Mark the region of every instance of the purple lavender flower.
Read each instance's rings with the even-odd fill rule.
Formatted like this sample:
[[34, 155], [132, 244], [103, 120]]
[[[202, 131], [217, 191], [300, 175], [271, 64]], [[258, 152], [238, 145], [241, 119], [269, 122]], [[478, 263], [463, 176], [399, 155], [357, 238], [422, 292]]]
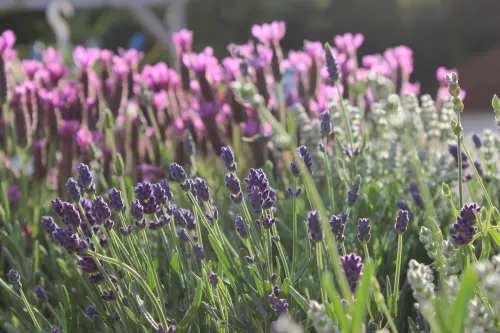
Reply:
[[107, 204], [101, 196], [96, 196], [92, 201], [92, 214], [96, 220], [96, 223], [100, 224], [111, 217], [111, 211], [108, 206]]
[[46, 301], [48, 299], [47, 295], [45, 291], [42, 286], [37, 285], [34, 290], [34, 292], [37, 298], [42, 301]]
[[98, 316], [98, 312], [95, 306], [91, 305], [88, 305], [85, 311], [86, 316], [90, 319], [92, 319], [97, 316]]
[[89, 273], [96, 273], [100, 270], [97, 263], [92, 257], [88, 256], [84, 256], [77, 259], [77, 264], [84, 272]]
[[110, 291], [108, 292], [104, 290], [102, 296], [101, 294], [101, 299], [105, 301], [112, 301], [116, 300], [116, 296], [113, 291]]
[[307, 226], [310, 240], [315, 243], [315, 242], [319, 242], [323, 240], [324, 236], [324, 231], [321, 225], [319, 212], [315, 211], [311, 211], [308, 215], [307, 222]]
[[108, 192], [108, 196], [110, 203], [110, 205], [113, 210], [117, 212], [123, 211], [125, 208], [125, 206], [123, 198], [121, 192], [115, 188], [113, 188]]
[[137, 221], [137, 220], [134, 222], [135, 226], [139, 229], [143, 229], [147, 226], [147, 222], [145, 218], [141, 219], [143, 220]]
[[230, 173], [225, 175], [226, 186], [231, 193], [230, 197], [231, 199], [234, 203], [240, 203], [243, 197], [241, 190], [240, 182], [239, 180], [234, 173]]
[[469, 203], [464, 205], [460, 212], [460, 216], [457, 217], [455, 222], [450, 229], [451, 235], [452, 240], [455, 245], [466, 245], [472, 242], [473, 238], [477, 231], [476, 222], [477, 224], [476, 216], [473, 212], [479, 213], [480, 208], [477, 204], [473, 203]]
[[329, 222], [329, 223], [331, 227], [331, 230], [335, 236], [337, 241], [342, 243], [345, 239], [344, 232], [345, 226], [345, 222], [341, 217], [334, 215], [333, 214]]
[[211, 284], [215, 287], [217, 286], [218, 282], [218, 278], [217, 274], [212, 272], [208, 274], [208, 279]]
[[406, 232], [408, 227], [409, 221], [409, 215], [408, 211], [404, 210], [399, 210], [397, 218], [394, 226], [396, 231], [398, 234], [402, 234]]
[[205, 252], [203, 248], [200, 244], [194, 244], [193, 250], [194, 250], [195, 257], [199, 260], [201, 260], [205, 258]]
[[351, 290], [353, 293], [356, 289], [359, 281], [362, 275], [362, 271], [363, 267], [362, 260], [360, 257], [353, 253], [348, 255], [347, 255], [340, 258], [346, 278], [349, 284]]
[[248, 236], [246, 230], [245, 231], [244, 221], [242, 217], [241, 216], [237, 216], [235, 221], [236, 231], [237, 232], [238, 232], [241, 238], [245, 238]]
[[330, 46], [327, 42], [324, 47], [325, 52], [326, 66], [329, 75], [330, 81], [335, 82], [339, 80], [341, 76], [339, 66], [337, 60], [333, 54]]
[[91, 193], [95, 192], [95, 185], [93, 181], [92, 175], [90, 171], [89, 166], [82, 163], [80, 163], [77, 168], [78, 178], [79, 183], [82, 188], [83, 192]]
[[[458, 151], [459, 149], [457, 144], [455, 143], [453, 143], [448, 145], [448, 150], [451, 155], [452, 155], [456, 162], [458, 168]], [[461, 156], [462, 160], [462, 168], [464, 169], [468, 167], [469, 165], [468, 159], [466, 153], [460, 149]]]
[[264, 229], [268, 229], [272, 227], [274, 224], [276, 220], [269, 215], [268, 215], [262, 220]]
[[331, 115], [329, 111], [327, 109], [320, 114], [321, 122], [321, 135], [324, 137], [326, 137], [330, 135], [331, 131]]
[[69, 178], [66, 184], [66, 188], [67, 192], [71, 198], [74, 202], [79, 202], [80, 200], [80, 189], [77, 184], [77, 183], [73, 178]]
[[116, 322], [120, 321], [120, 317], [118, 313], [116, 311], [110, 318], [110, 319], [112, 322]]
[[17, 270], [12, 269], [11, 268], [7, 274], [7, 279], [10, 284], [11, 284], [16, 288], [18, 288], [20, 285], [20, 275]]
[[43, 229], [49, 234], [50, 234], [56, 230], [57, 226], [52, 217], [48, 216], [43, 216], [41, 219], [41, 224]]
[[425, 203], [422, 196], [419, 188], [418, 185], [415, 181], [412, 181], [409, 186], [412, 197], [415, 203], [420, 209], [425, 210]]
[[402, 200], [398, 200], [396, 203], [397, 207], [402, 210], [404, 210], [408, 212], [409, 220], [412, 221], [413, 219], [413, 215], [409, 208], [409, 206], [406, 201]]
[[211, 199], [210, 195], [210, 191], [206, 181], [200, 178], [196, 178], [195, 183], [194, 181], [194, 186], [196, 190], [197, 198], [202, 200], [203, 201], [207, 202]]
[[[191, 211], [187, 209], [181, 208], [179, 210], [183, 217], [185, 221], [187, 229], [190, 230], [195, 230], [196, 228], [196, 220], [192, 212]], [[210, 214], [206, 214], [211, 218], [212, 217]]]
[[81, 224], [81, 219], [79, 211], [76, 209], [74, 205], [70, 203], [64, 202], [62, 206], [62, 222], [67, 225], [75, 229], [77, 229]]
[[371, 231], [370, 223], [370, 219], [368, 218], [359, 218], [358, 221], [358, 226], [357, 228], [358, 232], [357, 237], [360, 242], [365, 244], [369, 243], [370, 239], [371, 239], [371, 235], [370, 231]]
[[188, 233], [185, 228], [180, 228], [177, 233], [178, 233], [179, 239], [182, 241], [190, 241], [191, 238], [190, 237]]
[[283, 314], [288, 312], [288, 305], [285, 299], [280, 299], [278, 298], [280, 294], [281, 290], [278, 286], [274, 286], [273, 291], [272, 293], [268, 295], [267, 299], [276, 316], [278, 317]]
[[477, 149], [481, 148], [482, 146], [482, 141], [480, 137], [477, 133], [473, 133], [472, 135], [472, 139], [474, 144]]
[[226, 147], [222, 147], [221, 152], [221, 157], [223, 160], [227, 171], [235, 171], [237, 167], [237, 163], [235, 162], [235, 158], [233, 153], [230, 147], [228, 146]]
[[255, 260], [256, 259], [249, 256], [245, 256], [245, 261], [249, 264], [253, 263]]
[[168, 180], [162, 179], [159, 183], [165, 191], [167, 198], [169, 201], [172, 200], [173, 196], [173, 193], [167, 181]]
[[312, 163], [312, 158], [310, 152], [309, 152], [307, 147], [303, 145], [304, 146], [300, 146], [297, 150], [308, 170], [311, 175], [313, 174]]
[[103, 247], [105, 247], [107, 244], [107, 239], [105, 235], [101, 235], [99, 238], [99, 244]]
[[352, 183], [350, 189], [347, 194], [347, 196], [346, 203], [351, 206], [354, 205], [359, 197], [359, 192], [361, 184], [361, 178], [358, 174], [355, 179], [354, 183]]
[[481, 163], [477, 160], [476, 159], [473, 163], [480, 177], [481, 176], [483, 175], [483, 171]]
[[63, 204], [61, 200], [57, 197], [52, 200], [51, 201], [52, 208], [54, 213], [55, 213], [60, 217], [62, 217], [62, 210]]
[[109, 219], [107, 220], [103, 223], [103, 227], [107, 230], [108, 230], [108, 231], [112, 229], [114, 225], [114, 221], [113, 221]]
[[140, 200], [136, 200], [132, 202], [130, 206], [130, 212], [133, 217], [137, 220], [141, 220], [144, 216], [144, 208], [139, 201]]
[[119, 231], [123, 236], [127, 236], [131, 234], [133, 227], [132, 229], [132, 225], [130, 225], [125, 229], [124, 227], [120, 227], [119, 230]]
[[163, 186], [159, 183], [157, 184], [153, 184], [153, 195], [157, 203], [164, 205], [166, 205], [166, 204], [169, 199], [167, 193], [167, 192]]
[[175, 209], [172, 214], [173, 214], [174, 221], [178, 227], [183, 227], [183, 228], [187, 226], [187, 221], [180, 209]]
[[301, 172], [296, 163], [296, 162], [295, 158], [292, 158], [292, 162], [290, 164], [291, 171], [294, 176], [296, 177], [300, 176]]
[[175, 181], [180, 183], [183, 184], [187, 178], [187, 176], [182, 166], [181, 166], [176, 163], [172, 163], [171, 165], [170, 163], [170, 172], [171, 178]]
[[262, 169], [255, 169], [251, 168], [248, 176], [245, 180], [247, 193], [249, 197], [251, 203], [252, 211], [257, 214], [260, 214], [263, 210], [271, 208], [274, 206], [276, 199], [276, 193], [273, 189], [269, 187], [268, 181], [266, 176]]

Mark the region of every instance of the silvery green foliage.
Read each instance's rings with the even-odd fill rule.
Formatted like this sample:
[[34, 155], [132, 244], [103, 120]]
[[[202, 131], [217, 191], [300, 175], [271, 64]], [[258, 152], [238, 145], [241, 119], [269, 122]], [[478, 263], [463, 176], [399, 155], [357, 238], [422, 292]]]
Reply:
[[330, 111], [332, 123], [333, 132], [336, 137], [338, 137], [342, 135], [344, 130], [343, 130], [342, 126], [340, 126], [342, 123], [342, 112], [338, 102], [331, 100], [329, 104], [330, 106]]
[[466, 321], [464, 327], [466, 333], [475, 333], [494, 332], [495, 324], [490, 312], [489, 311], [479, 298], [476, 297], [469, 302]]
[[433, 241], [433, 235], [430, 229], [426, 228], [427, 227], [422, 226], [419, 235], [419, 240], [424, 244], [424, 248], [425, 248], [430, 259], [435, 260], [436, 260], [437, 249], [437, 245], [435, 241], [434, 239]]
[[308, 317], [312, 322], [314, 327], [318, 333], [340, 333], [338, 327], [334, 326], [333, 322], [328, 316], [323, 305], [315, 301], [311, 301], [309, 310], [308, 311]]
[[489, 168], [495, 163], [495, 136], [491, 130], [487, 129], [483, 131], [482, 140], [483, 138], [483, 145], [481, 149], [484, 155], [484, 158], [486, 162], [486, 167]]
[[421, 115], [422, 122], [424, 126], [425, 134], [428, 140], [440, 138], [440, 130], [438, 120], [438, 114], [436, 106], [434, 101], [430, 95], [426, 94], [421, 97], [421, 106], [422, 110]]
[[428, 176], [429, 183], [429, 187], [434, 190], [441, 186], [443, 182], [449, 185], [453, 184], [456, 180], [456, 169], [454, 160], [448, 152], [439, 152], [435, 153], [432, 159], [434, 162], [429, 170], [429, 178]]
[[433, 273], [431, 268], [412, 259], [409, 263], [409, 268], [407, 274], [407, 279], [413, 291], [413, 295], [416, 300], [420, 303], [420, 306], [433, 298], [435, 294], [435, 287], [433, 283], [434, 278]]
[[459, 261], [457, 257], [457, 250], [451, 241], [445, 239], [442, 243], [442, 253], [444, 262], [443, 264], [443, 268], [446, 274], [449, 275], [457, 274], [460, 270], [460, 265]]
[[405, 94], [403, 100], [403, 104], [407, 112], [407, 121], [406, 125], [410, 131], [410, 133], [424, 133], [424, 126], [421, 117], [421, 110], [417, 96], [413, 94]]
[[444, 100], [439, 117], [439, 129], [441, 134], [440, 137], [442, 141], [444, 141], [455, 138], [453, 132], [449, 130], [450, 120], [456, 118], [455, 114], [453, 110], [453, 105], [449, 97], [445, 102]]
[[[344, 101], [344, 105], [346, 108], [346, 112], [347, 112], [350, 123], [353, 138], [355, 145], [359, 146], [362, 144], [361, 125], [361, 117], [360, 110], [359, 108], [348, 103], [348, 101]], [[347, 141], [347, 136], [346, 139]]]
[[500, 311], [500, 255], [492, 257], [491, 261], [477, 262], [474, 266], [479, 277], [480, 285], [484, 290], [485, 294], [486, 294], [495, 313], [499, 313]]
[[370, 111], [368, 114], [368, 119], [372, 122], [374, 126], [374, 130], [377, 134], [378, 138], [386, 139], [388, 131], [389, 126], [387, 117], [387, 113], [382, 107], [381, 103], [372, 103]]
[[379, 73], [372, 71], [370, 71], [367, 76], [368, 83], [368, 87], [370, 88], [374, 95], [377, 100], [381, 100], [385, 99], [395, 90], [393, 82], [388, 78], [385, 77]]

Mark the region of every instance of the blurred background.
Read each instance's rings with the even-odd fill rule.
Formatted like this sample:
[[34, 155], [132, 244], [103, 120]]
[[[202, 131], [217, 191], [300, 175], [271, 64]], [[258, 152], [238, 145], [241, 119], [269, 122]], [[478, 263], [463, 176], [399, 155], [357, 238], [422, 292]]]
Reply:
[[362, 55], [383, 52], [386, 48], [404, 44], [414, 49], [415, 67], [411, 80], [421, 82], [421, 92], [434, 95], [438, 86], [436, 71], [438, 66], [458, 69], [462, 86], [467, 92], [466, 107], [479, 110], [491, 108], [491, 99], [494, 93], [500, 93], [500, 0], [252, 0], [0, 0], [0, 30], [11, 29], [16, 33], [18, 49], [22, 58], [38, 58], [38, 50], [49, 44], [66, 43], [116, 49], [120, 47], [141, 49], [146, 55], [143, 62], [169, 61], [172, 50], [171, 33], [186, 27], [194, 31], [194, 50], [199, 51], [208, 45], [212, 45], [217, 56], [228, 56], [226, 46], [230, 43], [242, 43], [251, 38], [251, 25], [283, 19], [287, 26], [287, 33], [282, 43], [283, 50], [300, 49], [304, 39], [332, 42], [334, 35], [346, 32], [361, 33], [365, 34], [365, 41], [358, 53]]

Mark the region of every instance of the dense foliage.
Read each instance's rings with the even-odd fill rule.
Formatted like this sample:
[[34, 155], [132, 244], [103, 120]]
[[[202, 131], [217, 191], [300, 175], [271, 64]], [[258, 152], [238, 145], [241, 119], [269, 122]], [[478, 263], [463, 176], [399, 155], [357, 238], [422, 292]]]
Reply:
[[[117, 56], [108, 50], [75, 48], [71, 67], [64, 63], [58, 50], [47, 48], [41, 61], [16, 59], [14, 33], [7, 31], [0, 37], [0, 95], [4, 103], [1, 119], [0, 264], [1, 279], [0, 326], [6, 332], [325, 332], [496, 332], [500, 327], [498, 292], [500, 233], [498, 154], [499, 135], [490, 130], [471, 136], [473, 148], [465, 138], [460, 119], [465, 95], [454, 72], [440, 67], [437, 72], [440, 87], [435, 98], [425, 94], [418, 99], [419, 87], [408, 79], [413, 70], [412, 50], [404, 46], [387, 49], [383, 54], [357, 56], [364, 37], [359, 33], [334, 36], [335, 48], [306, 40], [303, 51], [290, 51], [285, 59], [279, 43], [287, 29], [282, 21], [251, 28], [257, 44], [228, 45], [229, 56], [219, 61], [208, 46], [200, 54], [191, 52], [192, 32], [184, 30], [174, 35], [180, 66], [177, 72], [163, 63], [138, 67], [142, 54], [134, 50], [121, 50]], [[500, 100], [495, 95], [492, 105], [500, 125]]]

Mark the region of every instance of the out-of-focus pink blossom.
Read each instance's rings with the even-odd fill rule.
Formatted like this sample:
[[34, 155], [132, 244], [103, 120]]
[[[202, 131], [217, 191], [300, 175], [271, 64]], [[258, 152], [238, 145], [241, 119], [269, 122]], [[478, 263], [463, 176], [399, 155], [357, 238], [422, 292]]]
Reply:
[[33, 146], [34, 155], [35, 154], [40, 155], [45, 147], [48, 141], [48, 139], [46, 138], [42, 138], [34, 141]]
[[420, 92], [420, 83], [416, 83], [404, 82], [401, 88], [401, 93], [404, 94], [412, 94], [416, 96], [418, 96]]
[[257, 46], [257, 54], [252, 55], [252, 57], [250, 57], [248, 61], [249, 65], [256, 69], [262, 69], [270, 65], [271, 64], [272, 56], [272, 50], [268, 47], [264, 45], [260, 44], [258, 45]]
[[96, 48], [86, 48], [82, 46], [76, 46], [73, 52], [73, 59], [75, 64], [82, 70], [86, 70], [92, 67], [99, 58], [100, 56], [100, 49]]
[[179, 82], [179, 76], [174, 70], [169, 68], [164, 62], [160, 62], [154, 65], [145, 65], [141, 72], [140, 76], [136, 76], [135, 80], [139, 83], [144, 83], [148, 89], [154, 91], [167, 90], [171, 88], [176, 86]]
[[437, 68], [436, 77], [440, 85], [440, 86], [447, 87], [446, 76], [446, 75], [451, 73], [454, 72], [458, 75], [458, 72], [456, 68], [448, 69], [443, 66], [441, 66]]
[[4, 61], [10, 61], [16, 58], [16, 55], [15, 50], [13, 50], [14, 43], [15, 45], [16, 38], [15, 34], [10, 30], [5, 30], [0, 37], [0, 55]]
[[388, 63], [392, 70], [396, 70], [399, 67], [403, 73], [408, 75], [413, 72], [413, 51], [409, 48], [405, 46], [401, 45], [391, 49], [387, 49], [384, 53], [384, 60]]
[[80, 148], [85, 152], [87, 152], [89, 148], [89, 145], [92, 141], [93, 137], [91, 132], [87, 129], [83, 127], [81, 127], [78, 131], [76, 135], [76, 140]]
[[243, 133], [244, 136], [248, 137], [252, 137], [257, 135], [261, 135], [265, 137], [270, 137], [272, 133], [272, 125], [268, 123], [262, 124], [260, 120], [256, 118], [250, 118], [245, 122], [241, 124], [240, 125], [242, 129]]
[[316, 42], [304, 40], [304, 49], [307, 54], [314, 60], [323, 63], [325, 58], [325, 54], [322, 43], [320, 42]]
[[241, 60], [237, 58], [231, 57], [227, 57], [222, 60], [222, 64], [224, 68], [225, 72], [225, 80], [229, 81], [229, 82], [237, 80], [240, 76], [241, 75], [240, 66]]
[[[363, 56], [362, 61], [363, 66], [372, 71], [374, 71], [386, 77], [390, 77], [392, 73], [391, 63], [389, 62], [383, 57], [379, 54], [374, 55], [367, 55]], [[391, 54], [389, 59], [395, 59]], [[393, 62], [394, 66], [398, 66], [396, 62]]]
[[233, 44], [229, 44], [227, 47], [228, 52], [234, 57], [236, 57], [240, 55], [246, 58], [247, 58], [253, 55], [255, 48], [254, 44], [251, 42], [247, 42], [249, 43], [239, 45]]
[[334, 38], [334, 42], [337, 48], [343, 52], [351, 56], [355, 55], [358, 49], [362, 44], [364, 40], [364, 36], [358, 32], [354, 35], [351, 33], [346, 33], [343, 35], [336, 35]]
[[46, 68], [48, 72], [50, 81], [52, 85], [57, 86], [58, 82], [68, 74], [68, 68], [60, 63], [53, 62], [46, 65]]
[[42, 53], [42, 59], [45, 64], [55, 63], [59, 63], [60, 65], [63, 61], [63, 58], [60, 52], [58, 51], [53, 47], [49, 47], [44, 51]]
[[184, 128], [185, 128], [183, 119], [179, 118], [175, 118], [173, 122], [172, 127], [177, 135], [180, 137], [182, 136], [184, 132]]
[[192, 118], [192, 122], [195, 129], [197, 133], [202, 133], [202, 134], [206, 133], [206, 129], [205, 124], [201, 118], [199, 117], [193, 116]]
[[9, 204], [14, 204], [18, 203], [21, 199], [21, 193], [20, 186], [17, 184], [9, 186], [6, 190], [6, 193]]
[[[438, 100], [447, 100], [450, 96], [447, 87], [442, 87], [439, 89], [438, 96]], [[466, 95], [466, 91], [462, 89], [461, 89], [459, 94], [459, 98], [463, 99], [461, 100], [465, 99]]]
[[285, 22], [281, 21], [273, 21], [271, 24], [265, 23], [262, 25], [252, 25], [252, 35], [262, 43], [266, 44], [270, 44], [279, 42], [285, 35], [286, 31], [286, 27]]
[[226, 103], [224, 104], [223, 104], [219, 113], [217, 113], [216, 118], [217, 123], [223, 123], [231, 119], [232, 114], [231, 107]]
[[210, 47], [206, 47], [203, 52], [198, 54], [194, 53], [187, 53], [182, 56], [182, 60], [185, 66], [190, 69], [198, 73], [205, 72], [208, 68], [217, 64], [217, 59], [213, 55], [213, 49]]
[[158, 111], [159, 110], [164, 110], [168, 107], [169, 103], [168, 96], [166, 92], [167, 91], [160, 91], [158, 92], [153, 94], [151, 102], [154, 109]]
[[70, 139], [74, 137], [80, 127], [80, 123], [77, 121], [71, 121], [61, 120], [59, 124], [59, 132], [60, 136], [64, 139]]
[[290, 51], [288, 57], [288, 65], [293, 68], [303, 73], [307, 72], [311, 67], [312, 65], [312, 60], [310, 56], [305, 52], [300, 52]]
[[119, 56], [113, 56], [112, 61], [112, 70], [115, 75], [119, 78], [123, 78], [127, 76], [130, 72], [130, 67], [127, 61], [123, 58]]
[[107, 65], [110, 65], [112, 60], [112, 58], [114, 55], [112, 51], [110, 50], [104, 49], [100, 51], [100, 53], [99, 58], [101, 62]]
[[139, 63], [142, 59], [144, 57], [144, 53], [136, 50], [137, 49], [130, 49], [126, 50], [120, 47], [119, 52], [119, 53], [128, 65], [131, 70], [135, 71], [138, 67]]
[[32, 80], [36, 77], [35, 76], [40, 69], [42, 69], [42, 63], [36, 60], [23, 60], [22, 63], [22, 68], [28, 77]]
[[197, 95], [201, 94], [201, 89], [200, 84], [198, 80], [193, 79], [193, 80], [190, 81], [190, 89]]
[[[336, 88], [332, 86], [321, 84], [318, 88], [318, 92], [316, 98], [309, 101], [309, 109], [313, 112], [318, 116], [324, 111], [329, 109], [329, 101], [331, 100], [335, 101], [339, 101], [339, 95]], [[344, 89], [343, 85], [339, 85], [339, 90], [343, 95]]]
[[193, 32], [189, 30], [185, 29], [182, 29], [181, 31], [173, 33], [173, 39], [177, 54], [182, 54], [190, 51], [193, 40]]

